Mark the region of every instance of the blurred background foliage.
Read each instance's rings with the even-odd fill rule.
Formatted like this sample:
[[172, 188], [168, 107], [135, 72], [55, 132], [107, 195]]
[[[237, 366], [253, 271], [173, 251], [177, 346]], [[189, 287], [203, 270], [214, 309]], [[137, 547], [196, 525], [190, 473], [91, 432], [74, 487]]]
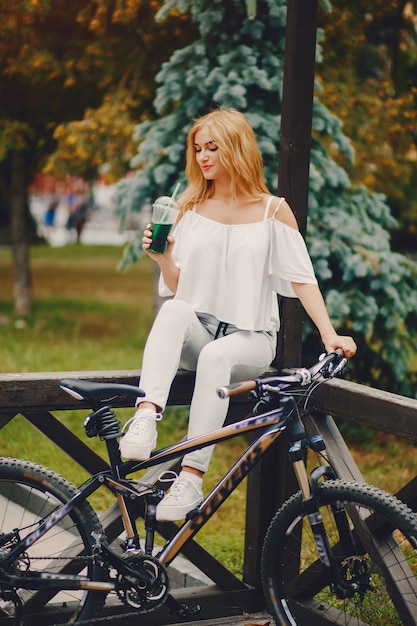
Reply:
[[415, 252], [417, 227], [417, 149], [417, 26], [416, 3], [408, 1], [386, 0], [343, 2], [336, 0], [330, 13], [320, 13], [320, 23], [324, 31], [323, 50], [323, 62], [317, 67], [321, 101], [342, 121], [345, 134], [349, 137], [355, 149], [355, 163], [341, 159], [336, 150], [333, 157], [346, 168], [352, 181], [385, 194], [394, 216], [399, 220], [399, 229], [392, 233], [394, 245], [397, 249]]

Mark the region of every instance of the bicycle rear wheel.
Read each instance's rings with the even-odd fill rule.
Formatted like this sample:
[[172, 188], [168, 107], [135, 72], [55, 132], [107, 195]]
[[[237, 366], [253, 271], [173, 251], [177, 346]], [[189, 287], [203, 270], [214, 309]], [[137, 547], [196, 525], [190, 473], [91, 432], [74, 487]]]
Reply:
[[[263, 588], [268, 607], [277, 625], [332, 624], [393, 626], [417, 624], [417, 519], [414, 513], [399, 500], [373, 487], [340, 480], [321, 482], [318, 492], [319, 507], [333, 554], [342, 573], [350, 597], [338, 599], [330, 587], [318, 555], [310, 525], [303, 506], [301, 494], [295, 494], [282, 507], [271, 522], [263, 545], [261, 571]], [[355, 550], [343, 551], [334, 515], [334, 507], [344, 505], [355, 544]]]
[[[59, 506], [65, 503], [78, 492], [75, 487], [53, 471], [36, 464], [17, 459], [0, 458], [0, 556], [7, 556], [17, 538], [22, 539], [32, 531]], [[6, 569], [11, 574], [29, 577], [41, 572], [76, 574], [84, 575], [93, 580], [104, 580], [105, 572], [95, 564], [91, 558], [93, 547], [93, 532], [103, 534], [102, 528], [94, 511], [88, 502], [82, 502]], [[59, 590], [51, 587], [41, 591], [17, 590], [22, 606], [24, 624], [36, 624], [43, 611], [51, 614], [52, 623], [64, 623], [93, 618], [100, 610], [105, 600], [105, 593], [79, 590]], [[0, 616], [11, 614], [14, 604], [2, 595], [4, 588], [0, 583]]]

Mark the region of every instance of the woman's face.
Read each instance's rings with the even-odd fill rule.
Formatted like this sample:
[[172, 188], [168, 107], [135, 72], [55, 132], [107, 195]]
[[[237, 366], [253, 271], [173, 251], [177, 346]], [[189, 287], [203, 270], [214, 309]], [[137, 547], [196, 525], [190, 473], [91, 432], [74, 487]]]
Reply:
[[230, 180], [230, 176], [226, 168], [221, 161], [220, 156], [220, 149], [213, 140], [207, 128], [204, 127], [195, 133], [194, 142], [195, 154], [196, 160], [202, 171], [203, 176], [207, 180], [215, 180], [224, 179]]

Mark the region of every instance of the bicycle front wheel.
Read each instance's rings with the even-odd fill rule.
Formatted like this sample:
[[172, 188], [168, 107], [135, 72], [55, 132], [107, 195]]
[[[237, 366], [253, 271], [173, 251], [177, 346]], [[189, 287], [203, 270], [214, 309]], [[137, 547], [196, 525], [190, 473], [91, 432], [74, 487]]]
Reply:
[[[37, 464], [18, 459], [0, 458], [0, 556], [5, 558], [16, 543], [38, 527], [40, 523], [77, 493], [76, 488], [58, 474]], [[96, 515], [88, 502], [82, 502], [24, 552], [19, 555], [14, 562], [8, 565], [5, 571], [15, 576], [21, 576], [23, 587], [27, 578], [51, 574], [85, 575], [92, 580], [103, 580], [106, 574], [97, 566], [92, 558], [94, 540], [92, 532], [102, 535], [103, 531]], [[58, 589], [51, 584], [50, 588], [35, 591], [27, 589], [16, 590], [22, 606], [23, 624], [37, 624], [40, 616], [47, 612], [52, 623], [65, 623], [92, 618], [100, 611], [105, 599], [105, 593]], [[0, 617], [12, 613], [14, 603], [7, 593], [7, 588], [0, 580]]]
[[[321, 563], [311, 527], [299, 493], [291, 497], [276, 514], [269, 527], [263, 546], [261, 570], [263, 588], [268, 607], [277, 624], [294, 626], [312, 623], [316, 626], [332, 624], [393, 626], [417, 624], [417, 518], [411, 510], [396, 498], [371, 486], [339, 480], [329, 480], [320, 484], [318, 491], [319, 508], [330, 546], [345, 590], [344, 599], [339, 598]], [[350, 532], [340, 533], [335, 520], [335, 510], [345, 509], [345, 529], [350, 528]], [[346, 542], [346, 534], [351, 538]]]

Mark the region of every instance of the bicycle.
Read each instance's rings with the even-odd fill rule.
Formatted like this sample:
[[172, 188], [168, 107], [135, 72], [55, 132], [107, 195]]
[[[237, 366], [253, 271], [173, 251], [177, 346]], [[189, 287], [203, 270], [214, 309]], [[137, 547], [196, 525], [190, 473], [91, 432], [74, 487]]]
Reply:
[[[80, 400], [88, 400], [92, 410], [83, 423], [88, 437], [98, 436], [106, 443], [111, 468], [93, 476], [77, 489], [54, 471], [24, 460], [0, 458], [0, 615], [14, 614], [15, 624], [32, 624], [52, 606], [63, 613], [58, 623], [96, 623], [108, 593], [116, 594], [125, 605], [142, 614], [165, 605], [185, 619], [191, 619], [199, 608], [186, 606], [171, 596], [167, 568], [188, 541], [198, 532], [279, 437], [284, 434], [289, 442], [289, 457], [301, 490], [286, 501], [273, 518], [265, 536], [260, 567], [266, 605], [277, 624], [294, 626], [309, 623], [306, 611], [312, 611], [327, 623], [380, 624], [381, 611], [393, 614], [393, 624], [414, 624], [417, 604], [417, 522], [414, 513], [396, 498], [371, 486], [338, 479], [327, 458], [324, 438], [320, 435], [308, 437], [303, 421], [309, 412], [313, 392], [316, 386], [340, 374], [347, 362], [341, 354], [326, 354], [309, 369], [301, 368], [281, 375], [233, 384], [216, 390], [220, 397], [248, 393], [256, 403], [251, 416], [213, 432], [153, 452], [147, 461], [122, 461], [118, 450], [119, 424], [111, 405], [118, 396], [143, 397], [143, 392], [136, 386], [65, 379], [60, 382], [60, 387]], [[133, 473], [182, 457], [186, 452], [249, 433], [255, 435], [240, 457], [199, 506], [189, 514], [172, 538], [154, 556], [155, 510], [164, 493], [156, 483], [128, 478]], [[119, 551], [109, 546], [98, 517], [87, 499], [102, 485], [116, 496], [126, 537]], [[139, 503], [145, 500], [145, 539], [140, 538], [134, 522]], [[320, 465], [307, 472], [306, 453], [310, 449], [317, 455]]]

